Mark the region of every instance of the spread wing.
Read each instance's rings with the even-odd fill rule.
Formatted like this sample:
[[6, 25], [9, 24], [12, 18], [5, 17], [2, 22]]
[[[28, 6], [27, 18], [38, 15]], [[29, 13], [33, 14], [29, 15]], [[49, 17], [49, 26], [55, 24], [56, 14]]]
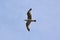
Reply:
[[[27, 19], [32, 19], [31, 10], [33, 9], [30, 8], [27, 13]], [[30, 26], [31, 21], [28, 20], [26, 23], [27, 30], [30, 31], [29, 24]]]
[[26, 18], [31, 19], [32, 19], [31, 10], [33, 9], [29, 9], [27, 13], [27, 15], [28, 17]]
[[30, 26], [31, 21], [27, 21], [26, 24], [27, 30], [30, 31], [29, 24]]

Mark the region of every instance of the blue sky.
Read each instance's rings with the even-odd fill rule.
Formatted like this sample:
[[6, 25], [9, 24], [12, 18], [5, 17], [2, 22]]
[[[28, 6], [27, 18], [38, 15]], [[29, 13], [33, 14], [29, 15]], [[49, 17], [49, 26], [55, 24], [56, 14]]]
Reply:
[[[60, 40], [60, 0], [0, 0], [0, 40]], [[30, 7], [31, 9], [32, 7], [32, 15], [33, 19], [36, 19], [38, 21], [35, 23], [31, 23], [30, 27], [31, 31], [29, 33], [27, 30], [25, 24], [27, 22], [23, 21], [27, 18], [27, 15], [26, 14]]]

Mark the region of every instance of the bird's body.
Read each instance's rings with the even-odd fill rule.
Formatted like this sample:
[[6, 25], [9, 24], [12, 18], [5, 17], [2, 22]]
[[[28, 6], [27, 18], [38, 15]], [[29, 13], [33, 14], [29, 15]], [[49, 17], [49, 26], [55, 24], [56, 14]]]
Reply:
[[36, 20], [26, 19], [28, 20], [24, 20], [27, 21], [36, 22]]
[[26, 20], [24, 21], [28, 21], [26, 23], [27, 30], [30, 31], [30, 30], [29, 26], [31, 22], [36, 22], [36, 20], [32, 20], [32, 17], [31, 12], [32, 8], [30, 8], [27, 13], [27, 17], [28, 16]]

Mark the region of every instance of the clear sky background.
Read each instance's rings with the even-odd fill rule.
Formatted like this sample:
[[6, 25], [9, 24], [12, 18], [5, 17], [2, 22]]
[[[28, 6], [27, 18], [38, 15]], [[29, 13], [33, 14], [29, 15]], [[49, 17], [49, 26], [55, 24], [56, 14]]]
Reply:
[[[0, 0], [0, 40], [60, 40], [60, 0]], [[27, 15], [26, 15], [28, 10], [30, 10], [28, 9], [32, 8], [32, 15], [33, 19], [36, 19], [38, 21], [35, 23], [31, 23], [30, 27], [31, 31], [29, 32], [27, 31], [25, 23], [27, 23], [23, 20], [27, 19]]]

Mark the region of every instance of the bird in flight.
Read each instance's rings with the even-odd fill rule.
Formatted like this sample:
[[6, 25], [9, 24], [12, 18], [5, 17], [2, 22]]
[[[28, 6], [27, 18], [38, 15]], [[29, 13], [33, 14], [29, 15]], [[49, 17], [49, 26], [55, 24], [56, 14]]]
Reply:
[[28, 31], [30, 31], [30, 27], [29, 26], [31, 22], [36, 22], [36, 20], [32, 20], [32, 16], [31, 12], [32, 8], [30, 8], [27, 13], [27, 20], [25, 20], [26, 22], [26, 27]]

